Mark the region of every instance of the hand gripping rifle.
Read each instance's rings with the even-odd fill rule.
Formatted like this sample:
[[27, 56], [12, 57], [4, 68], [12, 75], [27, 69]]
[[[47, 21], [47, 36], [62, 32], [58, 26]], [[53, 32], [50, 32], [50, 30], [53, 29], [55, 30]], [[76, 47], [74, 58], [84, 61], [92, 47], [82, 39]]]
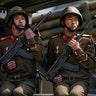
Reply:
[[[77, 72], [75, 71], [79, 71], [79, 65], [74, 65], [70, 63], [66, 62], [66, 61], [68, 58], [71, 52], [72, 51], [70, 47], [68, 47], [68, 49], [66, 50], [68, 50], [65, 56], [65, 52], [61, 52], [63, 53], [59, 55], [57, 59], [53, 64], [49, 70], [48, 69], [47, 76], [48, 81], [49, 80], [53, 80], [53, 78], [57, 75], [59, 70], [62, 68], [73, 71]], [[89, 23], [85, 28], [82, 33], [78, 36], [77, 36], [76, 40], [79, 40], [82, 36], [82, 35], [86, 33], [87, 29], [88, 30], [91, 23], [90, 21]]]
[[[7, 64], [12, 58], [12, 57], [16, 55], [17, 53], [21, 48], [24, 44], [26, 40], [25, 37], [26, 36], [18, 36], [18, 37], [15, 41], [13, 45], [11, 47], [0, 59], [0, 63], [3, 64]], [[32, 28], [33, 32], [46, 20], [51, 13], [50, 11], [48, 14], [47, 12], [46, 16], [45, 14], [39, 23], [36, 23], [34, 27]], [[30, 25], [29, 27], [31, 28]]]

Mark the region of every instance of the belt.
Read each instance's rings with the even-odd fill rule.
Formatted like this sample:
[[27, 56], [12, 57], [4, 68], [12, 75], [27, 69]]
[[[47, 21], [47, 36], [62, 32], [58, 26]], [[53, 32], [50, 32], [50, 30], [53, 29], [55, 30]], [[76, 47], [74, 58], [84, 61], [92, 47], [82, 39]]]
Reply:
[[74, 77], [61, 77], [65, 80], [72, 80], [70, 81], [80, 80], [84, 78]]
[[25, 79], [23, 78], [30, 79], [36, 79], [36, 75], [34, 74], [30, 75], [8, 75], [7, 77], [14, 80], [21, 79]]

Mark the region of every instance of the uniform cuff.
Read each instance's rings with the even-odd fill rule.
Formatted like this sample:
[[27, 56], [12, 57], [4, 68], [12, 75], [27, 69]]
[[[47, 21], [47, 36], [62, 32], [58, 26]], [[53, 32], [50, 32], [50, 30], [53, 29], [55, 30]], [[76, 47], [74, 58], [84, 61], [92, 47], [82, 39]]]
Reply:
[[75, 54], [77, 59], [78, 59], [80, 63], [83, 62], [89, 61], [88, 60], [88, 55], [81, 49], [76, 49], [78, 50], [74, 51]]
[[36, 43], [35, 39], [33, 38], [27, 40], [27, 44], [30, 46]]

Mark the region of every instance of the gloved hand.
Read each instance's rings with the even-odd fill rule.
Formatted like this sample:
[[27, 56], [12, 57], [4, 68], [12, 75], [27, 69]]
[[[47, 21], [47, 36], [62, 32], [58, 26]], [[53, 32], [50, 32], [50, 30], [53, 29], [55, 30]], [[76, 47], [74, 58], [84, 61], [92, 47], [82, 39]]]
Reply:
[[7, 67], [8, 65], [8, 69], [12, 70], [16, 68], [16, 64], [15, 61], [9, 61]]
[[54, 77], [53, 82], [58, 83], [60, 83], [62, 80], [62, 76], [60, 74], [58, 77]]
[[28, 28], [25, 33], [26, 38], [29, 39], [34, 38], [35, 34], [31, 29], [32, 28]]

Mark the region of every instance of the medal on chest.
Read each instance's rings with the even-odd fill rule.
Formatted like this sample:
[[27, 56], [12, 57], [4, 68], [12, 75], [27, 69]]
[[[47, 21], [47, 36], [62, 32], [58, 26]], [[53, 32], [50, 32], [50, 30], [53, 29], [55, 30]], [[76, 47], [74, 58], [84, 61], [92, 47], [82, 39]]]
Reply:
[[59, 52], [60, 46], [57, 45], [55, 48], [56, 52], [57, 55]]

